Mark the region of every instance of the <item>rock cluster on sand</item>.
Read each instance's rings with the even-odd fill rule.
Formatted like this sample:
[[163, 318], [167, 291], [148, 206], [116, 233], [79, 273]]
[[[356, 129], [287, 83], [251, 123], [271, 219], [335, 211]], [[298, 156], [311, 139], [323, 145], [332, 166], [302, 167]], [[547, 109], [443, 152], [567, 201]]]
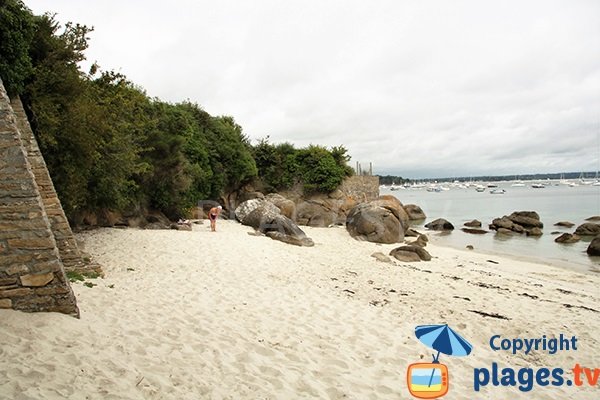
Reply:
[[287, 243], [300, 246], [314, 246], [314, 242], [289, 218], [281, 214], [281, 210], [268, 200], [259, 198], [255, 198], [244, 202], [237, 207], [235, 211], [236, 219], [244, 225], [250, 226], [271, 238], [277, 240]]
[[346, 223], [346, 228], [352, 237], [361, 240], [379, 243], [385, 243], [389, 244], [404, 241], [405, 232], [408, 227], [409, 221], [408, 215], [405, 211], [401, 202], [393, 196], [382, 196], [379, 199], [359, 204], [350, 210]]
[[454, 228], [453, 224], [446, 220], [442, 218], [439, 218], [425, 225], [425, 228], [432, 230], [439, 231], [449, 231], [454, 230]]
[[540, 220], [539, 215], [534, 211], [516, 211], [508, 216], [504, 216], [501, 218], [495, 218], [489, 226], [490, 229], [495, 230], [500, 234], [511, 234], [515, 233], [522, 234], [527, 234], [527, 236], [541, 236], [542, 232], [543, 224]]

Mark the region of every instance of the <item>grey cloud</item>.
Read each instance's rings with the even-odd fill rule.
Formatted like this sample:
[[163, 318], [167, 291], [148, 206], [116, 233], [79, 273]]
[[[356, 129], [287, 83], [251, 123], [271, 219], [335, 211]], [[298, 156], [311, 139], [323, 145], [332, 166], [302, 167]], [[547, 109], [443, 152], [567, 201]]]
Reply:
[[89, 1], [84, 8], [76, 0], [55, 0], [52, 4], [39, 0], [26, 2], [37, 14], [52, 8], [63, 22], [69, 20], [96, 26], [88, 54], [105, 68], [119, 69], [151, 94], [169, 101], [193, 100], [213, 114], [232, 114], [253, 140], [269, 134], [273, 140], [304, 144], [346, 145], [354, 160], [373, 161], [377, 172], [411, 176], [501, 174], [593, 169], [598, 168], [600, 123], [600, 2], [530, 1], [526, 2], [438, 1], [404, 2], [324, 1], [282, 2], [274, 0], [217, 2], [182, 0], [171, 2], [167, 8], [160, 1]]

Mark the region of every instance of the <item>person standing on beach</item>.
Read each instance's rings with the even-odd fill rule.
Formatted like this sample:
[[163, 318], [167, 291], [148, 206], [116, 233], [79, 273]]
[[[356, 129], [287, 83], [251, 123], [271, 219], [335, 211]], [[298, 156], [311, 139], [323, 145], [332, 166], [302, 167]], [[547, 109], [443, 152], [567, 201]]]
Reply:
[[217, 206], [219, 207], [214, 207], [209, 210], [209, 214], [208, 214], [210, 221], [211, 232], [215, 232], [216, 230], [216, 221], [218, 217], [222, 210], [222, 206]]

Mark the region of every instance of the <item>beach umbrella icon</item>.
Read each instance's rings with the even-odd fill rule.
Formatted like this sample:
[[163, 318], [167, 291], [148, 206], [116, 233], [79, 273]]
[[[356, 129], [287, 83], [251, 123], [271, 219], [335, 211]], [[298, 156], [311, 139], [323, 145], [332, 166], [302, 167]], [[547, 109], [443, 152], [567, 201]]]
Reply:
[[[469, 355], [472, 349], [472, 345], [446, 324], [441, 325], [420, 325], [415, 328], [415, 334], [420, 341], [429, 347], [437, 351], [437, 355], [433, 355], [433, 363], [439, 363], [438, 360], [440, 353], [453, 356], [464, 356]], [[430, 387], [433, 378], [433, 370], [429, 383]]]
[[433, 355], [434, 363], [438, 362], [438, 360], [440, 353], [453, 356], [465, 356], [471, 353], [472, 345], [446, 324], [442, 325], [420, 325], [415, 328], [415, 334], [420, 341], [429, 347], [438, 351], [437, 356]]

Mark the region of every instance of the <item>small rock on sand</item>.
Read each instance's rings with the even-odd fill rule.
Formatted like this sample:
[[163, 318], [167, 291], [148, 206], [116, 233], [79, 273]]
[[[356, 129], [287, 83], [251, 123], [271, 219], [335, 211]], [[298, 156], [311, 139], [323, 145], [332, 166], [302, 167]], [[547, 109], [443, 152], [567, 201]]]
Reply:
[[580, 240], [580, 236], [573, 234], [567, 233], [563, 233], [554, 240], [555, 242], [560, 243], [564, 243], [568, 244], [570, 243], [574, 243]]
[[387, 263], [391, 263], [392, 262], [391, 258], [384, 254], [380, 252], [376, 252], [370, 255], [373, 257], [378, 261]]

